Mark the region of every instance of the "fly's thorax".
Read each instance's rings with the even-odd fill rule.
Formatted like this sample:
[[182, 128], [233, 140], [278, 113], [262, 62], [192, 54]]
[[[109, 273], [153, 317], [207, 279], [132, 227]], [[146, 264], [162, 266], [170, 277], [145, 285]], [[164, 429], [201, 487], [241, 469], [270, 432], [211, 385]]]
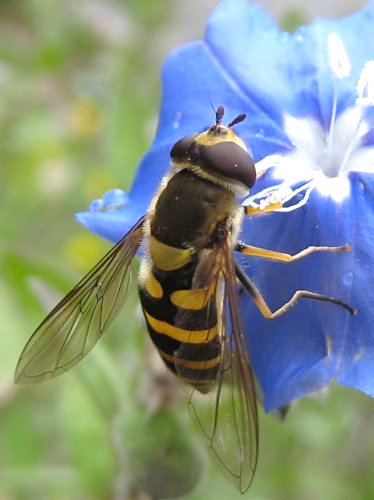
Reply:
[[[227, 227], [227, 236], [235, 232], [242, 209], [235, 199], [235, 193], [221, 185], [204, 178], [188, 169], [184, 169], [173, 176], [169, 181], [165, 189], [161, 191], [154, 205], [154, 209], [149, 218], [149, 242], [151, 257], [154, 258], [153, 249], [160, 250], [163, 245], [178, 249], [187, 257], [188, 251], [193, 253], [213, 246], [216, 242], [216, 233], [218, 228], [223, 225]], [[168, 256], [174, 260], [171, 249]], [[180, 252], [179, 258], [184, 259]]]
[[233, 129], [217, 123], [204, 132], [187, 136], [176, 142], [171, 151], [172, 166], [178, 170], [183, 168], [191, 170], [200, 176], [220, 185], [242, 197], [246, 196], [256, 180], [256, 172], [253, 160], [243, 140], [234, 133]]

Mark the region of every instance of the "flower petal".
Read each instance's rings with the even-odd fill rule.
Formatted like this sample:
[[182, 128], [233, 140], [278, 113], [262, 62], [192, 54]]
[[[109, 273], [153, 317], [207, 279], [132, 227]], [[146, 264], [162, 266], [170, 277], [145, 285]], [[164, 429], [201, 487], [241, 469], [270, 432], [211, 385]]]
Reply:
[[374, 344], [372, 290], [374, 286], [373, 268], [374, 256], [373, 240], [374, 228], [374, 174], [351, 173], [352, 185], [351, 214], [353, 225], [352, 243], [354, 259], [354, 272], [348, 277], [352, 282], [352, 302], [358, 309], [358, 315], [350, 320], [348, 334], [345, 340], [345, 345], [337, 376], [337, 380], [342, 384], [356, 388], [374, 397]]
[[209, 21], [206, 39], [211, 51], [221, 66], [237, 84], [248, 99], [261, 103], [261, 109], [277, 121], [284, 111], [295, 116], [313, 116], [319, 119], [326, 129], [329, 128], [334, 90], [334, 80], [327, 55], [327, 40], [330, 33], [335, 33], [343, 40], [352, 65], [352, 70], [350, 76], [339, 82], [339, 94], [338, 109], [354, 103], [355, 95], [354, 89], [362, 68], [367, 60], [374, 57], [374, 39], [372, 35], [374, 20], [374, 2], [369, 2], [365, 8], [343, 19], [333, 20], [320, 19], [305, 27], [301, 27], [293, 34], [280, 31], [261, 5], [251, 5], [245, 0], [223, 0], [214, 12]]

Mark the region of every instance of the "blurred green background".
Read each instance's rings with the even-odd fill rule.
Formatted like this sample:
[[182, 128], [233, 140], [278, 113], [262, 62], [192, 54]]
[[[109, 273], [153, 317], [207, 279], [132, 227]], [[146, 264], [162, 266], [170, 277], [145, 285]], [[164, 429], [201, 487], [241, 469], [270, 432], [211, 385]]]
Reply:
[[[111, 330], [83, 363], [61, 378], [40, 386], [23, 388], [13, 385], [13, 370], [24, 343], [50, 307], [99, 259], [110, 246], [75, 223], [74, 212], [85, 209], [91, 201], [114, 187], [129, 188], [136, 165], [151, 142], [156, 126], [160, 89], [159, 70], [166, 52], [190, 39], [202, 36], [207, 13], [218, 1], [132, 0], [74, 0], [1, 0], [0, 7], [0, 172], [2, 194], [0, 198], [0, 409], [0, 500], [26, 499], [138, 499], [172, 497], [185, 493], [188, 500], [238, 498], [239, 494], [211, 464], [197, 442], [185, 408], [185, 400], [147, 344], [135, 292]], [[334, 386], [323, 398], [300, 400], [284, 422], [261, 413], [260, 460], [256, 478], [245, 498], [262, 499], [374, 499], [373, 465], [374, 461], [374, 402], [361, 394]], [[308, 17], [305, 11], [291, 7], [282, 9], [282, 25], [290, 28]]]

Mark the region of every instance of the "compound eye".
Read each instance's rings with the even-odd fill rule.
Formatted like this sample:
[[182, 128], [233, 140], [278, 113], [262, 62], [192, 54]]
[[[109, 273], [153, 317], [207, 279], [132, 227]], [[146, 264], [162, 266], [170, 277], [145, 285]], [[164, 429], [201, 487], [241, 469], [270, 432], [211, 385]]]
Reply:
[[253, 186], [256, 180], [256, 172], [253, 160], [248, 152], [238, 145], [236, 143], [227, 141], [228, 142], [221, 142], [214, 145], [202, 148], [201, 155], [201, 159], [204, 165], [211, 171], [240, 182], [250, 188]]
[[170, 154], [171, 158], [175, 160], [182, 160], [186, 159], [189, 155], [190, 150], [196, 138], [200, 134], [192, 134], [187, 136], [186, 136], [176, 142], [172, 148]]

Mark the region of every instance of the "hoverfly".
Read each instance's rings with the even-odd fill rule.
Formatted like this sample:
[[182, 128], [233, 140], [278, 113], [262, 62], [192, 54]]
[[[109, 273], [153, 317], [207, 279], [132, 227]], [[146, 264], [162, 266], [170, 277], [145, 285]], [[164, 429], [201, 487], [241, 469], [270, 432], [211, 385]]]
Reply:
[[[307, 291], [296, 291], [292, 298], [275, 312], [271, 311], [261, 294], [233, 257], [234, 252], [286, 262], [295, 260], [317, 251], [349, 251], [348, 245], [333, 247], [308, 247], [294, 256], [251, 246], [237, 240], [243, 217], [279, 209], [283, 205], [275, 201], [262, 209], [240, 204], [236, 199], [248, 194], [256, 180], [256, 168], [245, 144], [233, 131], [233, 127], [246, 119], [242, 113], [226, 126], [222, 125], [224, 107], [217, 108], [215, 123], [206, 131], [186, 136], [174, 144], [171, 150], [171, 173], [164, 179], [147, 212], [133, 227], [45, 318], [25, 346], [17, 365], [15, 379], [20, 384], [38, 383], [62, 374], [80, 361], [94, 346], [117, 314], [126, 296], [133, 270], [132, 263], [140, 244], [144, 245], [145, 255], [142, 259], [138, 279], [139, 295], [149, 334], [166, 366], [193, 389], [188, 405], [208, 446], [221, 464], [234, 478], [240, 491], [245, 493], [254, 477], [258, 454], [258, 420], [254, 382], [238, 306], [238, 286], [247, 291], [265, 318], [275, 318], [286, 312], [301, 298], [334, 302], [354, 314], [352, 307], [337, 299]], [[229, 408], [223, 409], [222, 399], [226, 391], [229, 397]], [[203, 396], [207, 393], [213, 394], [205, 406]]]

